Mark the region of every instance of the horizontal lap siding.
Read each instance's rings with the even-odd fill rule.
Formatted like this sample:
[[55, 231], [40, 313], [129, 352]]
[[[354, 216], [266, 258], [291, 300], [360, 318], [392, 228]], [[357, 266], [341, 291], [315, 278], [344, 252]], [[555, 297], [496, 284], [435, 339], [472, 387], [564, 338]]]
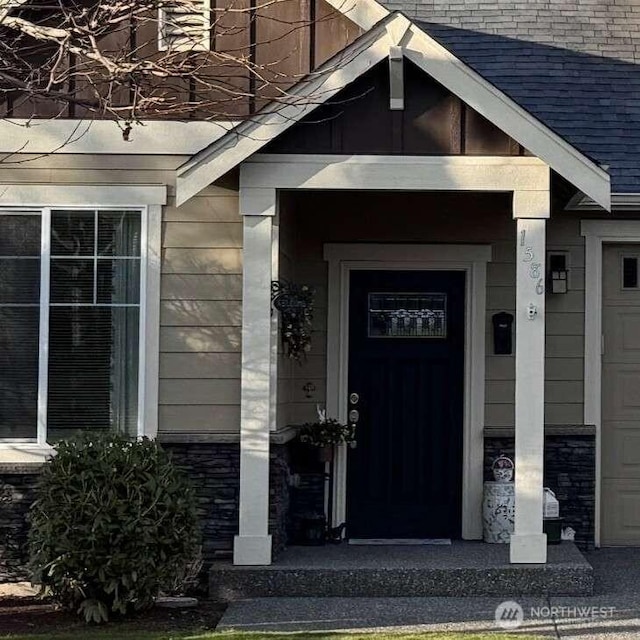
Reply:
[[[549, 220], [547, 227], [547, 250], [568, 252], [569, 270], [569, 290], [568, 294], [546, 295], [545, 422], [549, 425], [577, 425], [583, 423], [584, 385], [583, 381], [584, 329], [584, 240], [580, 234], [580, 219], [569, 214], [561, 212]], [[494, 261], [488, 265], [487, 315], [486, 402], [485, 424], [489, 426], [514, 426], [515, 356], [493, 355], [492, 315], [503, 310], [513, 314], [515, 307], [515, 239], [494, 243]]]
[[[295, 377], [293, 395], [289, 406], [292, 423], [314, 419], [316, 403], [324, 404], [326, 400], [326, 309], [327, 265], [322, 259], [322, 242], [312, 237], [314, 233], [328, 242], [387, 241], [490, 243], [493, 249], [493, 260], [487, 267], [486, 389], [485, 425], [490, 426], [514, 426], [515, 356], [493, 355], [492, 315], [500, 311], [515, 312], [515, 224], [508, 214], [466, 211], [464, 206], [450, 212], [450, 219], [430, 215], [428, 204], [424, 205], [420, 216], [413, 215], [403, 206], [402, 197], [398, 194], [398, 203], [393, 215], [395, 230], [389, 230], [369, 208], [375, 209], [375, 202], [359, 203], [333, 226], [325, 211], [335, 208], [335, 203], [318, 204], [318, 212], [308, 200], [303, 205], [287, 204], [299, 214], [290, 218], [298, 230], [296, 250], [295, 281], [313, 286], [319, 291], [314, 314], [313, 351], [307, 362], [292, 371]], [[584, 242], [579, 232], [580, 218], [566, 213], [557, 214], [549, 221], [547, 236], [548, 249], [569, 252], [569, 293], [565, 295], [547, 295], [547, 330], [545, 422], [550, 425], [570, 425], [583, 423], [584, 257]], [[309, 399], [302, 388], [308, 381], [316, 387]], [[315, 216], [321, 221], [315, 224], [304, 223], [301, 216]]]
[[234, 433], [239, 429], [241, 329], [242, 309], [242, 221], [238, 211], [238, 194], [222, 189], [210, 188], [206, 195], [193, 198], [178, 209], [171, 204], [165, 208], [163, 219], [163, 248], [161, 294], [159, 425], [160, 434]]
[[[238, 212], [238, 197], [235, 191], [211, 186], [179, 208], [172, 205], [176, 168], [189, 158], [182, 156], [60, 154], [41, 157], [20, 156], [21, 164], [11, 165], [9, 160], [0, 167], [0, 183], [67, 183], [71, 185], [120, 184], [167, 184], [170, 196], [169, 206], [163, 208], [160, 339], [159, 424], [160, 435], [172, 434], [232, 433], [239, 431], [242, 265], [242, 222]], [[114, 124], [114, 136], [121, 135]]]

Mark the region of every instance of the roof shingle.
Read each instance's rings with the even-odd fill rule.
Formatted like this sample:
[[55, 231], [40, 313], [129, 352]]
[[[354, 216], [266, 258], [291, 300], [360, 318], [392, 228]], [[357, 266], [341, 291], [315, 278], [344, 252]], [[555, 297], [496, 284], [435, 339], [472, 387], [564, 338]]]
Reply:
[[389, 9], [398, 10], [419, 21], [422, 28], [471, 67], [596, 162], [609, 167], [613, 192], [640, 192], [640, 0], [532, 0], [516, 2], [509, 0], [390, 0], [384, 3]]

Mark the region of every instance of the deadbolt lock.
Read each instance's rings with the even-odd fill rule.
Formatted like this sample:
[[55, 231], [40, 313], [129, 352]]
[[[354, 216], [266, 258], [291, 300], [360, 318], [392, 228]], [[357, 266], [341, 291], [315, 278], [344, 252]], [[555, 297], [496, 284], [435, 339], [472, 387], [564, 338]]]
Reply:
[[349, 400], [350, 404], [355, 405], [359, 402], [359, 394], [355, 393], [351, 393], [349, 397]]
[[353, 423], [357, 423], [359, 419], [359, 411], [355, 409], [353, 409], [349, 411], [349, 422]]

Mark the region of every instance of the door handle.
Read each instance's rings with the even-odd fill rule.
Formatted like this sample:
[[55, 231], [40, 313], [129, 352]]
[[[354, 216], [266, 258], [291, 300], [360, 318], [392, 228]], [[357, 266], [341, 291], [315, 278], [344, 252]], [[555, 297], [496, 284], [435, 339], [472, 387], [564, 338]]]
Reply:
[[359, 419], [360, 415], [358, 410], [356, 409], [351, 409], [348, 414], [349, 422], [353, 423], [357, 423]]

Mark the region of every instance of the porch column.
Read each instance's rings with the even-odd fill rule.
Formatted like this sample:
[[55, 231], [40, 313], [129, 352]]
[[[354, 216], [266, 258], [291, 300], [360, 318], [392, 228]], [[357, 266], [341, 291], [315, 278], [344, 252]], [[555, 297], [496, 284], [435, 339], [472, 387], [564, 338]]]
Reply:
[[269, 509], [269, 474], [271, 395], [271, 331], [272, 229], [272, 218], [275, 207], [275, 197], [265, 215], [253, 215], [243, 208], [243, 199], [241, 194], [241, 210], [243, 214], [243, 289], [240, 436], [239, 534], [234, 541], [234, 565], [267, 565], [271, 563], [271, 537], [268, 533]]
[[514, 215], [517, 220], [516, 318], [515, 445], [515, 530], [510, 542], [510, 562], [515, 563], [546, 563], [547, 557], [546, 535], [543, 531], [543, 467], [544, 445], [544, 370], [545, 348], [545, 267], [546, 263], [545, 242], [546, 220], [549, 210], [548, 193], [541, 194], [545, 218], [519, 217], [517, 192], [514, 196]]

